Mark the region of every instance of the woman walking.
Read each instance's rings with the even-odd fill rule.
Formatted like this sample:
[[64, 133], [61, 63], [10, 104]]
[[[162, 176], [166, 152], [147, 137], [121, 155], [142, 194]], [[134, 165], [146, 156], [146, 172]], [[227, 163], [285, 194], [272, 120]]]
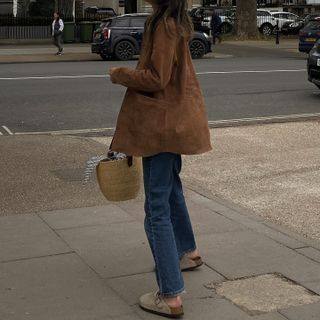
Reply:
[[143, 44], [137, 69], [125, 68], [111, 68], [110, 73], [111, 81], [128, 88], [120, 112], [111, 149], [131, 155], [143, 157], [143, 165], [145, 196], [145, 229], [156, 266], [156, 277], [159, 289], [154, 293], [147, 293], [140, 298], [140, 307], [146, 311], [169, 317], [179, 317], [183, 315], [182, 294], [185, 288], [181, 271], [194, 269], [201, 265], [202, 261], [197, 249], [179, 175], [181, 170], [181, 154], [199, 154], [211, 150], [209, 131], [204, 101], [192, 63], [188, 44], [192, 34], [192, 25], [186, 12], [186, 0], [148, 0], [153, 8], [153, 13], [146, 23]]
[[62, 19], [60, 18], [60, 14], [57, 12], [55, 12], [54, 15], [54, 20], [52, 24], [52, 33], [53, 41], [54, 45], [58, 48], [56, 55], [61, 55], [63, 51], [62, 42], [62, 36], [64, 27], [64, 23]]

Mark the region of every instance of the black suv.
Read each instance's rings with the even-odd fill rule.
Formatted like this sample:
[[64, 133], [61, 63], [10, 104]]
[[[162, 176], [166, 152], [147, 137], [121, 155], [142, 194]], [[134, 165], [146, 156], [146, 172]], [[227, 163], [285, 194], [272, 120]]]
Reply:
[[[105, 60], [111, 57], [121, 60], [129, 60], [135, 55], [139, 54], [142, 42], [144, 28], [145, 22], [148, 16], [147, 14], [129, 14], [125, 15], [103, 20], [99, 28], [93, 32], [93, 42], [91, 46], [91, 52], [98, 54]], [[194, 32], [193, 38], [190, 42], [190, 50], [193, 58], [200, 58], [209, 52], [211, 52], [211, 43], [207, 34], [203, 32]]]

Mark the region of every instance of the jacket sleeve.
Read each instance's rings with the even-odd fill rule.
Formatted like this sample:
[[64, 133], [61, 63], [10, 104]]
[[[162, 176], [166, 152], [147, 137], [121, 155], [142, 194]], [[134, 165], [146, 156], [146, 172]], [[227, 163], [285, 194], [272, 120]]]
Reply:
[[60, 27], [59, 30], [60, 31], [62, 32], [64, 29], [64, 23], [62, 19], [60, 19], [59, 22]]
[[164, 23], [160, 23], [155, 32], [153, 38], [153, 42], [151, 58], [150, 68], [146, 69], [118, 68], [113, 75], [116, 83], [123, 85], [123, 86], [137, 90], [149, 92], [154, 92], [162, 90], [167, 86], [171, 78], [173, 66], [175, 65], [176, 56], [177, 34], [174, 22], [169, 21], [167, 29]]

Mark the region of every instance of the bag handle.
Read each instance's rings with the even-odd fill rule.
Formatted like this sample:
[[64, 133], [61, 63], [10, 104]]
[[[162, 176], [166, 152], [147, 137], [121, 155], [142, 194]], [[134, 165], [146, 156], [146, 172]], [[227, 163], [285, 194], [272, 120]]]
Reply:
[[[131, 156], [127, 156], [127, 161], [128, 167], [131, 167], [133, 164], [133, 157]], [[109, 147], [109, 151], [111, 151], [114, 138], [115, 137], [113, 137]]]

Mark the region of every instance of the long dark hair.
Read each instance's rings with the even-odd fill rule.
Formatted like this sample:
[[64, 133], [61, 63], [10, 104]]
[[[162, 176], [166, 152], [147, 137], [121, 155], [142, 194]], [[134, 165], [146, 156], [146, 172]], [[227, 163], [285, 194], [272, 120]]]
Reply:
[[153, 0], [156, 4], [156, 8], [152, 16], [148, 19], [147, 23], [147, 27], [149, 35], [151, 36], [158, 26], [159, 22], [164, 21], [166, 28], [168, 28], [168, 19], [173, 18], [176, 23], [179, 34], [188, 39], [190, 39], [193, 31], [193, 26], [190, 18], [186, 10], [187, 8], [186, 0]]
[[55, 21], [59, 21], [60, 17], [60, 13], [57, 11], [53, 12], [59, 17], [55, 18]]

